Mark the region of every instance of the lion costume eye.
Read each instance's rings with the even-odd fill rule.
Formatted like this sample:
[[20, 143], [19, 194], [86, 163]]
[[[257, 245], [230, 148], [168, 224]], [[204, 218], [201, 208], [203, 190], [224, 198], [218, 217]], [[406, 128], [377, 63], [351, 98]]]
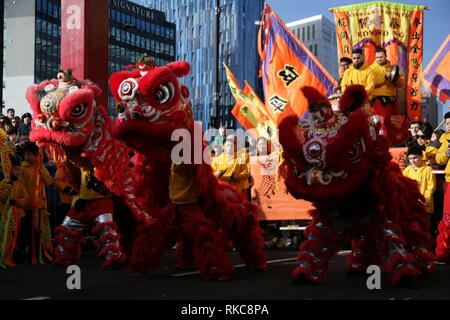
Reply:
[[85, 104], [81, 104], [74, 106], [71, 111], [71, 116], [74, 118], [80, 118], [84, 116], [87, 110], [87, 108]]
[[164, 83], [166, 84], [162, 84], [157, 90], [155, 95], [155, 99], [159, 102], [158, 103], [162, 104], [166, 103], [172, 99], [174, 95], [174, 87], [172, 83]]

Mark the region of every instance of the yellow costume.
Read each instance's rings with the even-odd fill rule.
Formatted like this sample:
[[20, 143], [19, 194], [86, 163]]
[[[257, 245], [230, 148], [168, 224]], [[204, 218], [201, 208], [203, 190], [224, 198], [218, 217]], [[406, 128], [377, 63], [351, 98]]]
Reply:
[[22, 181], [29, 195], [30, 200], [26, 209], [31, 211], [31, 220], [32, 225], [31, 230], [22, 230], [22, 232], [31, 232], [32, 236], [32, 264], [38, 264], [38, 258], [40, 263], [44, 264], [42, 253], [48, 260], [52, 261], [51, 255], [53, 249], [49, 219], [49, 214], [47, 210], [47, 201], [44, 186], [49, 186], [54, 182], [48, 171], [39, 160], [34, 166], [25, 161], [23, 162], [20, 168], [19, 180]]
[[447, 140], [450, 139], [450, 132], [445, 132], [447, 133], [442, 134], [439, 140], [441, 143], [441, 145], [438, 151], [437, 151], [435, 159], [438, 164], [446, 166], [444, 171], [445, 175], [446, 182], [450, 182], [450, 167], [449, 162], [450, 156], [446, 154], [446, 152], [448, 144], [449, 144]]
[[424, 203], [427, 213], [433, 213], [434, 209], [433, 194], [436, 188], [436, 179], [434, 175], [430, 166], [423, 164], [422, 166], [415, 168], [411, 165], [403, 170], [403, 175], [414, 180], [418, 182], [419, 186], [419, 192], [423, 195], [425, 199], [425, 203]]
[[175, 204], [188, 204], [197, 202], [199, 200], [198, 193], [198, 186], [196, 176], [196, 167], [192, 165], [176, 164], [172, 163], [170, 175], [169, 180], [169, 194], [171, 201]]
[[[5, 251], [3, 258], [3, 263], [8, 266], [14, 266], [15, 264], [12, 257], [16, 244], [19, 231], [20, 221], [25, 215], [24, 208], [28, 207], [29, 203], [29, 196], [22, 182], [18, 181], [15, 181], [11, 184], [7, 183], [5, 179], [0, 182], [0, 212], [1, 216], [0, 227], [2, 234], [0, 234], [0, 248]], [[10, 205], [9, 200], [14, 200], [16, 205]]]
[[372, 93], [372, 97], [383, 96], [390, 96], [392, 97], [397, 96], [397, 88], [403, 87], [405, 83], [403, 74], [399, 74], [399, 77], [395, 83], [385, 79], [386, 74], [392, 67], [389, 61], [384, 65], [380, 65], [375, 62], [370, 66], [370, 69], [373, 73], [374, 81], [375, 85], [383, 84], [379, 87], [373, 89]]
[[422, 159], [428, 163], [426, 164], [428, 164], [432, 165], [437, 164], [436, 159], [436, 155], [438, 151], [439, 150], [435, 147], [431, 146], [427, 146], [425, 150], [424, 152], [423, 150], [423, 155]]
[[230, 156], [224, 152], [213, 159], [211, 165], [213, 172], [220, 170], [224, 172], [218, 177], [220, 180], [228, 182], [231, 185], [235, 187], [238, 191], [242, 191], [249, 188], [249, 184], [248, 179], [250, 176], [250, 169], [249, 156], [247, 152], [240, 152], [235, 156]]
[[65, 187], [72, 187], [69, 183], [66, 175], [63, 168], [58, 168], [55, 174], [55, 184], [57, 189], [59, 190], [60, 202], [64, 204], [72, 204], [73, 196], [64, 192]]

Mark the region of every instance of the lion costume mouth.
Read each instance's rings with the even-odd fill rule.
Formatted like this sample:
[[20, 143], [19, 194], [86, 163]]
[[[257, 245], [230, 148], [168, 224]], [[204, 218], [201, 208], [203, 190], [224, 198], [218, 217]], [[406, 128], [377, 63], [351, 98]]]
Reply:
[[304, 179], [305, 183], [309, 186], [318, 185], [329, 185], [333, 179], [338, 179], [343, 180], [349, 175], [343, 170], [336, 172], [330, 169], [322, 170], [316, 167], [312, 167], [305, 171], [299, 172], [294, 166], [292, 169], [293, 173], [296, 177], [300, 179]]

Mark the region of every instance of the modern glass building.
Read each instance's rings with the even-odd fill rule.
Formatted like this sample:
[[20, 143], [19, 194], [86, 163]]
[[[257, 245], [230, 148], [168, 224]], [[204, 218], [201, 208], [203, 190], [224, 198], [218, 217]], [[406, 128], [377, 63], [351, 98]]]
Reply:
[[[164, 65], [169, 63], [175, 61], [175, 24], [171, 23], [166, 20], [164, 12], [159, 11], [140, 6], [128, 1], [120, 0], [110, 0], [110, 19], [109, 58], [109, 74], [122, 70], [125, 65], [133, 64], [144, 52], [154, 58], [156, 65]], [[114, 114], [114, 101], [110, 93], [109, 100], [109, 104], [110, 114]]]
[[301, 42], [305, 44], [308, 48], [318, 59], [325, 68], [336, 80], [339, 78], [338, 71], [338, 64], [337, 47], [335, 27], [334, 23], [322, 15], [319, 15], [307, 18], [288, 23], [286, 25], [297, 37]]
[[[242, 87], [246, 79], [258, 94], [262, 92], [262, 87], [258, 78], [259, 64], [259, 58], [257, 52], [257, 35], [259, 26], [254, 23], [260, 20], [263, 8], [263, 0], [220, 0], [220, 17], [219, 42], [216, 41], [215, 26], [215, 0], [133, 0], [134, 2], [151, 7], [165, 9], [167, 19], [177, 25], [176, 38], [176, 59], [190, 62], [192, 71], [183, 81], [184, 84], [190, 88], [195, 119], [201, 121], [205, 129], [210, 126], [211, 116], [217, 116], [220, 124], [232, 128], [236, 127], [236, 121], [230, 112], [235, 103], [226, 81], [226, 77], [222, 62], [228, 65]], [[214, 72], [215, 64], [214, 56], [216, 45], [219, 45], [219, 87], [220, 97], [218, 110], [214, 110], [213, 106], [214, 86]]]
[[56, 77], [56, 72], [60, 66], [61, 36], [61, 7], [60, 0], [36, 0], [36, 7], [35, 26], [36, 30], [35, 35], [35, 46], [34, 50], [35, 58], [35, 65], [34, 80], [36, 84], [44, 80]]
[[[61, 0], [38, 0], [16, 1], [9, 0], [5, 3], [4, 80], [3, 94], [6, 108], [12, 107], [16, 109], [16, 113], [20, 114], [28, 111], [28, 105], [25, 99], [25, 91], [28, 86], [46, 79], [54, 78], [60, 66], [61, 49], [60, 45], [61, 33]], [[109, 29], [109, 74], [121, 70], [125, 66], [134, 63], [138, 57], [145, 53], [154, 58], [157, 65], [163, 65], [175, 60], [175, 25], [167, 21], [163, 12], [147, 8], [125, 0], [109, 0], [109, 7], [110, 20]], [[114, 115], [114, 102], [110, 94], [109, 105], [110, 114]]]

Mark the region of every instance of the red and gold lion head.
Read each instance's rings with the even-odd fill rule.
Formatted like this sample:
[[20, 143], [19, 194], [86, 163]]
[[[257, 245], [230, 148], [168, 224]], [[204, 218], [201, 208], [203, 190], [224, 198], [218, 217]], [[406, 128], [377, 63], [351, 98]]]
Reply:
[[172, 144], [171, 139], [172, 131], [181, 128], [192, 129], [193, 119], [188, 88], [178, 82], [178, 78], [188, 75], [191, 66], [185, 61], [179, 61], [155, 68], [154, 64], [148, 64], [144, 69], [138, 62], [136, 70], [130, 71], [120, 71], [113, 74], [110, 78], [110, 89], [116, 101], [116, 110], [119, 116], [113, 129], [113, 135], [119, 139], [124, 140], [127, 145], [142, 153], [147, 153], [155, 148], [163, 148], [167, 150]]
[[42, 144], [54, 144], [61, 145], [65, 147], [84, 147], [90, 138], [95, 145], [95, 140], [98, 140], [103, 134], [102, 128], [106, 120], [106, 111], [101, 107], [96, 107], [95, 96], [100, 95], [101, 91], [97, 85], [89, 80], [77, 80], [72, 77], [70, 69], [66, 71], [60, 70], [56, 79], [44, 81], [38, 85], [33, 85], [27, 89], [26, 96], [33, 112], [32, 130], [30, 136], [31, 140], [40, 142]]
[[341, 97], [339, 105], [340, 112], [333, 112], [329, 101], [315, 89], [311, 87], [303, 87], [302, 91], [309, 103], [308, 109], [311, 115], [310, 119], [300, 119], [294, 115], [286, 118], [280, 123], [280, 141], [283, 147], [286, 169], [286, 184], [290, 192], [296, 197], [312, 201], [327, 198], [339, 198], [359, 188], [369, 181], [371, 175], [376, 167], [389, 161], [389, 154], [387, 150], [387, 141], [377, 134], [378, 129], [370, 120], [368, 114], [361, 109], [367, 97], [364, 87], [357, 85], [349, 87]]

